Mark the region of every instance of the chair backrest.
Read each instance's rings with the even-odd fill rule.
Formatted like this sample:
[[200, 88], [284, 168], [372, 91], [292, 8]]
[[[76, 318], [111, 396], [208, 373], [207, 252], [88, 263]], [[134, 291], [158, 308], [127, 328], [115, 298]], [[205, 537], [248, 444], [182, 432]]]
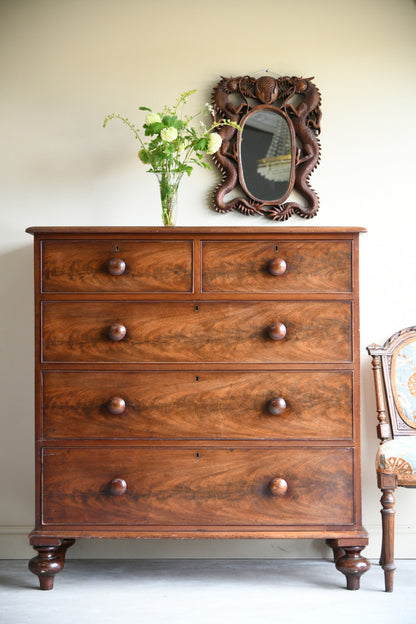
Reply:
[[[387, 340], [383, 346], [372, 344], [367, 347], [367, 351], [373, 357], [372, 361], [374, 376], [379, 424], [377, 428], [378, 436], [382, 442], [390, 438], [390, 437], [416, 435], [416, 325], [397, 332]], [[387, 398], [387, 416], [385, 398]]]

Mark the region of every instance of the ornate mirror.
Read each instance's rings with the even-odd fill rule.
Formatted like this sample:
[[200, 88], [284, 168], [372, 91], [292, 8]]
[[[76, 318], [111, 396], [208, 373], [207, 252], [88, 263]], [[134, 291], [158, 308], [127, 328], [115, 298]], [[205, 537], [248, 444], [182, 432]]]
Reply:
[[[305, 218], [315, 217], [319, 207], [319, 198], [309, 184], [309, 177], [319, 162], [320, 154], [319, 140], [321, 112], [320, 105], [320, 93], [311, 80], [295, 77], [278, 77], [264, 76], [258, 79], [248, 76], [229, 78], [223, 78], [213, 90], [212, 99], [214, 120], [228, 118], [241, 126], [241, 132], [230, 126], [223, 126], [218, 130], [223, 140], [220, 148], [213, 157], [222, 174], [222, 180], [214, 191], [214, 209], [223, 213], [236, 209], [247, 215], [262, 214], [274, 220], [287, 220], [293, 213]], [[292, 200], [291, 191], [296, 191], [302, 203]]]

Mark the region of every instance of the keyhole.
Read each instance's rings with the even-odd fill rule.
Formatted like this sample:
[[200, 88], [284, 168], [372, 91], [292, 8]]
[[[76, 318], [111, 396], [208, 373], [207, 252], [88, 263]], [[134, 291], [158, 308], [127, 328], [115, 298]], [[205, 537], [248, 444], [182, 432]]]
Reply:
[[198, 451], [196, 454], [196, 458], [198, 458], [199, 460], [200, 456], [199, 452]]
[[195, 305], [195, 311], [199, 311], [199, 306], [197, 305]]
[[196, 376], [195, 379], [196, 382], [199, 382], [199, 376]]
[[118, 252], [120, 251], [119, 246], [117, 243], [115, 246], [115, 251]]
[[279, 247], [278, 245], [275, 245], [275, 252], [277, 252]]

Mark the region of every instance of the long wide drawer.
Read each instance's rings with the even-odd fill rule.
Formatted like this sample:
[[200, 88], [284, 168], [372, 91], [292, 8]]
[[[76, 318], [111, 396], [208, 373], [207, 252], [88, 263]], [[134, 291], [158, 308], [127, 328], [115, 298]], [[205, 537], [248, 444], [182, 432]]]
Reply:
[[145, 241], [109, 240], [101, 241], [75, 241], [51, 240], [42, 242], [42, 291], [46, 293], [136, 293], [192, 292], [193, 282], [193, 241]]
[[202, 287], [204, 292], [245, 293], [286, 292], [326, 293], [337, 292], [350, 292], [352, 288], [352, 252], [351, 241], [285, 241], [279, 242], [277, 237], [276, 241], [204, 241], [202, 247]]
[[216, 448], [212, 447], [178, 448], [157, 447], [131, 448], [48, 448], [43, 450], [42, 507], [42, 524], [122, 525], [207, 526], [242, 526], [329, 525], [353, 523], [353, 450], [346, 448]]
[[265, 363], [278, 362], [348, 362], [352, 361], [351, 303], [347, 301], [311, 302], [235, 302], [229, 303], [203, 302], [196, 305], [192, 303], [171, 303], [53, 302], [42, 303], [43, 339], [42, 358], [44, 362], [216, 362], [220, 363], [233, 362]]
[[213, 439], [226, 440], [262, 439], [304, 439], [309, 440], [352, 439], [352, 372], [311, 371], [277, 372], [182, 371], [102, 372], [44, 371], [42, 380], [43, 396], [43, 438], [48, 439]]

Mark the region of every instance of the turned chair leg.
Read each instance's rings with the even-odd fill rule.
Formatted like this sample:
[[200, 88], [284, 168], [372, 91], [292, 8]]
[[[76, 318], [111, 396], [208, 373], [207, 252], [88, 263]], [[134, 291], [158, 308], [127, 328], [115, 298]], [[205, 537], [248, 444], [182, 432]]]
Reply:
[[384, 550], [383, 539], [382, 540], [380, 553], [379, 564], [382, 567], [384, 564], [385, 558], [384, 554]]
[[385, 592], [393, 592], [393, 580], [395, 568], [394, 561], [394, 531], [395, 511], [394, 507], [395, 501], [393, 494], [395, 487], [383, 487], [381, 501], [382, 507], [381, 513], [382, 517], [382, 547], [381, 551], [380, 564], [383, 568], [385, 580]]

